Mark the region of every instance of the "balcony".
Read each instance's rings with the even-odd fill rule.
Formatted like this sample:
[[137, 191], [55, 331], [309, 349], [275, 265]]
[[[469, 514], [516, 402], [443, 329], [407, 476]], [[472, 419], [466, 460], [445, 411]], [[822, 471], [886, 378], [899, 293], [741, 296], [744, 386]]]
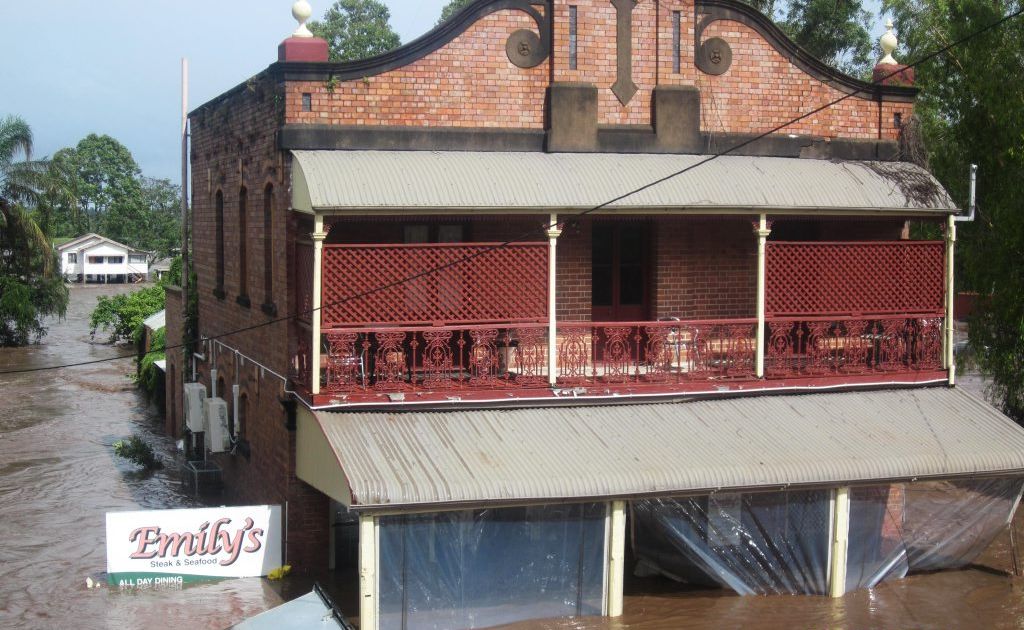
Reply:
[[[947, 379], [944, 320], [944, 242], [874, 241], [870, 242], [767, 242], [764, 259], [763, 307], [761, 317], [690, 319], [663, 313], [654, 321], [550, 321], [549, 243], [537, 242], [501, 247], [496, 243], [396, 245], [324, 245], [322, 257], [323, 289], [319, 352], [300, 342], [297, 374], [320, 377], [312, 401], [317, 405], [492, 403], [570, 398], [679, 397], [727, 392], [924, 383]], [[559, 276], [556, 297], [572, 287], [569, 278]], [[311, 304], [309, 292], [299, 292], [298, 303]], [[311, 262], [310, 252], [296, 257]], [[314, 390], [307, 376], [304, 387]]]

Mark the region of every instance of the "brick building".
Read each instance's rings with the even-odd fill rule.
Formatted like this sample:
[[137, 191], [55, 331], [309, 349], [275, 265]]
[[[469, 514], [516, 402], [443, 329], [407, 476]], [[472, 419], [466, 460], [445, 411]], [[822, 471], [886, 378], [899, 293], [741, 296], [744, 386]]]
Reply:
[[[478, 0], [418, 40], [370, 60], [329, 64], [325, 44], [300, 32], [280, 45], [278, 61], [190, 114], [194, 258], [201, 344], [192, 365], [179, 353], [168, 357], [168, 432], [184, 432], [182, 385], [194, 377], [229, 406], [231, 445], [209, 458], [221, 468], [228, 501], [285, 505], [287, 562], [300, 571], [350, 571], [359, 575], [361, 627], [460, 627], [547, 616], [621, 613], [624, 575], [635, 570], [750, 592], [841, 593], [913, 570], [951, 565], [919, 558], [938, 546], [962, 562], [1016, 504], [1024, 462], [1024, 436], [1008, 419], [955, 387], [950, 313], [956, 204], [926, 171], [901, 159], [901, 130], [912, 115], [917, 90], [901, 79], [871, 84], [841, 75], [792, 44], [769, 20], [738, 0]], [[974, 538], [912, 536], [925, 513], [931, 523], [977, 519]], [[942, 225], [946, 241], [905, 241], [910, 220]], [[181, 293], [168, 292], [168, 339], [181, 334]], [[955, 493], [942, 514], [927, 510], [929, 496]], [[771, 550], [776, 556], [750, 569], [750, 549]]]

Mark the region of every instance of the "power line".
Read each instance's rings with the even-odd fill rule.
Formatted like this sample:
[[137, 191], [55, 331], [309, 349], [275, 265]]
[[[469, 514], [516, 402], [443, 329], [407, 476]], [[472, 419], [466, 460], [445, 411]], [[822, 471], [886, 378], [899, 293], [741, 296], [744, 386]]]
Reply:
[[[563, 224], [577, 225], [581, 218], [693, 170], [763, 139], [787, 127], [878, 86], [891, 77], [901, 74], [906, 68], [914, 68], [1020, 16], [1024, 12], [1022, 8], [922, 57], [915, 61], [873, 81], [868, 87], [855, 90], [779, 125], [704, 159], [588, 209], [570, 216]], [[183, 348], [191, 344], [220, 339], [291, 320], [306, 314], [312, 315], [321, 310], [366, 297], [422, 278], [473, 260], [494, 251], [524, 240], [537, 233], [532, 230], [516, 237], [480, 250], [457, 259], [360, 293], [351, 295], [318, 307], [272, 319], [268, 321], [197, 339], [148, 351], [146, 355]], [[49, 366], [0, 371], [0, 375], [30, 373], [84, 366], [127, 359], [136, 355], [122, 356]], [[545, 225], [544, 229], [554, 229], [558, 223]]]

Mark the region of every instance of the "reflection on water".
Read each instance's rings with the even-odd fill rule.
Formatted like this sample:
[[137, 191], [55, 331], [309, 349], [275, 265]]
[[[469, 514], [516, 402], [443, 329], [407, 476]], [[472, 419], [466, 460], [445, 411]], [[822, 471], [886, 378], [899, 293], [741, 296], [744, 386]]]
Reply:
[[[57, 371], [0, 376], [0, 627], [52, 628], [72, 625], [81, 628], [223, 628], [282, 601], [269, 582], [257, 579], [230, 580], [161, 591], [123, 592], [108, 588], [86, 589], [85, 578], [105, 568], [104, 512], [193, 506], [197, 503], [180, 489], [172, 440], [160, 435], [160, 422], [125, 376], [133, 368], [130, 360]], [[751, 627], [808, 628], [847, 627], [1019, 627], [1024, 616], [1024, 580], [1006, 576], [1012, 564], [1007, 534], [1002, 535], [973, 569], [915, 576], [850, 594], [841, 599], [798, 596], [738, 597], [718, 590], [686, 591], [665, 580], [631, 580], [622, 619], [591, 618], [532, 622], [509, 627], [585, 630]], [[129, 354], [129, 350], [90, 343], [87, 321], [96, 296], [126, 291], [127, 287], [74, 287], [67, 321], [53, 324], [43, 344], [19, 349], [0, 349], [0, 369], [41, 366]], [[112, 455], [111, 442], [137, 432], [157, 447], [167, 465], [160, 472], [144, 474]], [[289, 598], [307, 593], [309, 584], [295, 579], [283, 587]]]

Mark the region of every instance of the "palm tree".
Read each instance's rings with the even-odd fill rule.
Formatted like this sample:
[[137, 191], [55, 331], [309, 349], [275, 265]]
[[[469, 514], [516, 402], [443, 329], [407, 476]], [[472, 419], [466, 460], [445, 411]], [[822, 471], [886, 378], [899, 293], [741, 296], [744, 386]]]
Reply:
[[43, 316], [50, 314], [64, 315], [68, 300], [68, 293], [61, 276], [52, 247], [47, 236], [33, 218], [29, 210], [39, 202], [41, 192], [51, 187], [47, 182], [48, 163], [31, 160], [32, 133], [27, 123], [19, 117], [9, 116], [0, 120], [0, 345], [20, 345], [28, 342], [34, 335], [38, 339], [45, 331], [41, 321]]

